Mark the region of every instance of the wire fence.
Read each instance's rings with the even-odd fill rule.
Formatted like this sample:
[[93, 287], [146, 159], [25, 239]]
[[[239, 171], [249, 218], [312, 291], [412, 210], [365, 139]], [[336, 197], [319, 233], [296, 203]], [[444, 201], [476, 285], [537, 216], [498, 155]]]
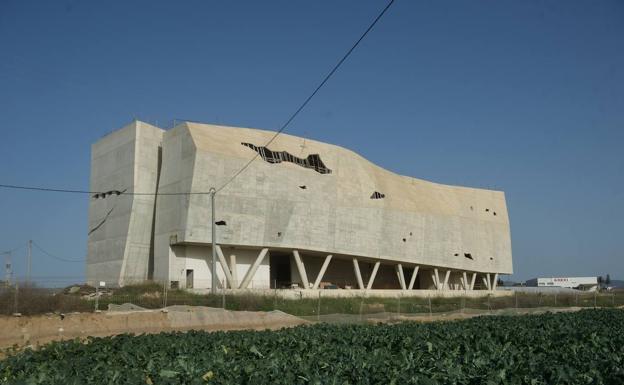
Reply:
[[269, 289], [253, 292], [245, 292], [220, 289], [216, 294], [196, 292], [179, 289], [172, 289], [167, 285], [154, 282], [117, 288], [102, 288], [83, 285], [75, 285], [63, 288], [45, 288], [24, 284], [6, 285], [0, 289], [0, 315], [32, 315], [52, 313], [89, 312], [124, 310], [159, 309], [174, 305], [203, 306], [228, 310], [269, 311], [277, 310], [297, 316], [331, 322], [340, 320], [335, 315], [347, 315], [346, 320], [364, 320], [369, 318], [417, 315], [433, 316], [438, 314], [455, 313], [465, 314], [495, 312], [503, 310], [519, 311], [529, 309], [582, 307], [587, 308], [624, 306], [624, 292], [527, 293], [518, 291], [508, 295], [484, 292], [480, 297], [431, 295], [417, 296], [399, 292], [394, 296], [376, 296], [374, 291], [364, 295], [346, 290], [321, 290], [309, 292], [304, 296], [304, 291], [295, 289]]

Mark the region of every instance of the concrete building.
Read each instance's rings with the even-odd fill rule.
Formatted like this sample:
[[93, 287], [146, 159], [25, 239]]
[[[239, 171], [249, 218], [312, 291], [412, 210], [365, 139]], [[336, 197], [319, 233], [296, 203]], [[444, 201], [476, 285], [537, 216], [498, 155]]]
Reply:
[[[439, 184], [395, 174], [373, 164], [350, 150], [337, 146], [283, 134], [264, 147], [275, 132], [186, 122], [166, 131], [138, 120], [102, 138], [92, 146], [91, 191], [109, 192], [95, 196], [90, 202], [87, 277], [90, 282], [106, 281], [108, 285], [120, 285], [152, 279], [181, 287], [211, 287], [211, 205], [208, 190], [226, 185], [216, 195], [218, 265], [219, 284], [238, 289], [285, 287], [315, 288], [333, 287], [361, 289], [495, 290], [498, 274], [512, 274], [512, 256], [508, 215], [504, 192]], [[229, 180], [255, 155], [256, 160], [228, 184]]]

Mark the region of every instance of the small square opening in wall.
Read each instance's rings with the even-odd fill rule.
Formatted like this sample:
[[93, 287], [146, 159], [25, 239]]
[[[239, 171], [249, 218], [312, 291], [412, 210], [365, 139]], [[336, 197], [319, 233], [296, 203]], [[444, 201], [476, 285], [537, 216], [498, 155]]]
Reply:
[[498, 214], [495, 212], [493, 212], [493, 215], [496, 216]]
[[469, 259], [473, 260], [473, 258], [471, 254], [472, 253], [464, 253], [464, 257]]
[[459, 254], [458, 253], [454, 253], [454, 256], [459, 256]]
[[406, 242], [406, 238], [402, 238], [402, 241], [405, 242]]
[[485, 211], [488, 212], [489, 212], [489, 208], [486, 208]]

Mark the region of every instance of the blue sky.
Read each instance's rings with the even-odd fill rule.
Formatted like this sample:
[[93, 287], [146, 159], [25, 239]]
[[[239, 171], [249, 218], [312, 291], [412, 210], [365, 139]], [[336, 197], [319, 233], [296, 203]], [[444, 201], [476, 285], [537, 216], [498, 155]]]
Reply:
[[[624, 3], [620, 1], [398, 1], [339, 71], [288, 129], [289, 133], [345, 146], [393, 172], [443, 183], [505, 190], [510, 215], [515, 279], [554, 275], [624, 275]], [[168, 127], [177, 118], [268, 129], [277, 129], [363, 31], [385, 4], [381, 1], [171, 2], [143, 1], [79, 2], [2, 0], [0, 4], [0, 183], [35, 185], [88, 189], [90, 143], [136, 118]], [[51, 253], [69, 259], [85, 258], [88, 196], [0, 190], [0, 250], [12, 249], [32, 239]], [[59, 262], [35, 250], [32, 275], [45, 282], [79, 279], [84, 273], [84, 264]], [[13, 254], [16, 274], [25, 275], [24, 247]]]

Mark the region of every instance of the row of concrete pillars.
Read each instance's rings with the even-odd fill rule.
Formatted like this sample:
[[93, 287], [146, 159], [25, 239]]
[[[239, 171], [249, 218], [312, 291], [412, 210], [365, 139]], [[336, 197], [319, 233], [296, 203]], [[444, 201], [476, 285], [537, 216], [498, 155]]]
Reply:
[[[236, 258], [234, 254], [230, 255], [229, 265], [219, 245], [216, 249], [218, 258], [224, 272], [228, 288], [246, 289], [256, 273], [258, 268], [268, 253], [268, 248], [263, 248], [240, 282], [237, 276]], [[478, 273], [474, 272], [460, 271], [455, 273], [461, 273], [460, 279], [461, 287], [453, 289], [448, 282], [453, 270], [447, 269], [444, 273], [444, 278], [442, 279], [438, 268], [432, 268], [431, 277], [435, 290], [461, 290], [468, 291], [474, 289]], [[292, 250], [293, 256], [303, 289], [318, 289], [333, 257], [331, 254], [325, 256], [323, 263], [313, 283], [309, 281], [304, 263], [298, 250]], [[358, 289], [363, 290], [371, 290], [381, 263], [380, 261], [376, 261], [366, 284], [364, 283], [360, 269], [358, 259], [354, 257], [352, 261]], [[413, 290], [420, 269], [419, 265], [414, 265], [410, 279], [406, 282], [403, 265], [397, 262], [395, 269], [401, 291]], [[485, 289], [491, 291], [496, 289], [498, 278], [498, 273], [480, 273]]]

